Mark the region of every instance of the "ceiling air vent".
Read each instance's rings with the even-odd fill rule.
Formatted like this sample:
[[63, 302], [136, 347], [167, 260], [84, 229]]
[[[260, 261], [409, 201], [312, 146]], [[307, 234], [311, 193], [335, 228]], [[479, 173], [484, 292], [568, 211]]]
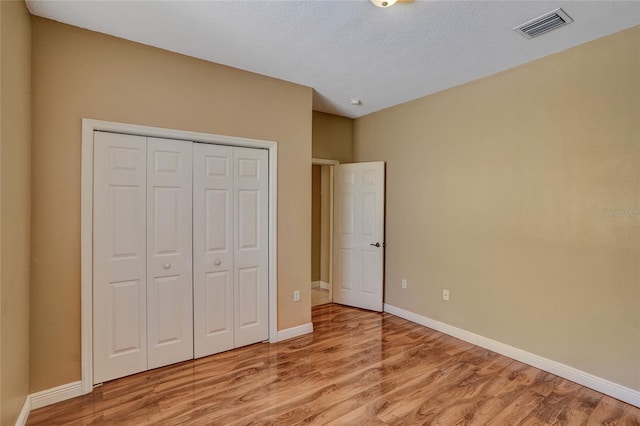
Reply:
[[566, 14], [560, 7], [539, 17], [513, 28], [516, 31], [520, 33], [526, 38], [530, 39], [555, 29], [573, 22], [573, 19]]

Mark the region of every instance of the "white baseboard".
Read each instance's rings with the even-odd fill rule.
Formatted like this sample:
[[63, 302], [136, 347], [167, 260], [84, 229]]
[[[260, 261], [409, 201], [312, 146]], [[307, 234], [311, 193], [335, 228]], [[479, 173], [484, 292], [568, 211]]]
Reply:
[[16, 422], [16, 426], [22, 426], [26, 425], [30, 411], [82, 395], [81, 381], [71, 383], [48, 389], [31, 394], [26, 397], [24, 405]]
[[313, 323], [308, 323], [302, 325], [278, 331], [277, 336], [277, 342], [286, 340], [303, 335], [313, 333]]
[[322, 281], [313, 281], [311, 284], [311, 288], [321, 288], [325, 290], [329, 290], [330, 288], [330, 284], [326, 282]]
[[453, 326], [388, 304], [384, 304], [384, 311], [407, 320], [441, 332], [503, 355], [516, 360], [572, 381], [640, 408], [640, 392], [561, 363], [534, 354]]
[[25, 426], [27, 422], [31, 409], [30, 404], [30, 397], [31, 396], [27, 395], [24, 403], [20, 413], [16, 421], [15, 425], [18, 426]]
[[82, 381], [78, 381], [37, 392], [30, 395], [30, 408], [33, 410], [59, 402], [82, 395]]

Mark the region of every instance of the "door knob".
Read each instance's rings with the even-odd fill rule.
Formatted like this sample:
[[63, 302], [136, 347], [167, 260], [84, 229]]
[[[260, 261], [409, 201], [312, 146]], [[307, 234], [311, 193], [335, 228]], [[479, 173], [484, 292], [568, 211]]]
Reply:
[[170, 269], [171, 267], [171, 265], [167, 263], [168, 264], [165, 264], [163, 265], [164, 269]]
[[374, 244], [369, 244], [372, 246], [379, 247], [382, 245], [378, 242]]
[[217, 260], [214, 262], [216, 266], [222, 265], [221, 264], [221, 260], [217, 259], [219, 260]]

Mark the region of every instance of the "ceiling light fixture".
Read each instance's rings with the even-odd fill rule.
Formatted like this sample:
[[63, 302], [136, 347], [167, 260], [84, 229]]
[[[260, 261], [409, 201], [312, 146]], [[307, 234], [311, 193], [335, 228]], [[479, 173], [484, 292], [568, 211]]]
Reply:
[[374, 5], [381, 8], [385, 8], [391, 6], [397, 2], [397, 0], [370, 0]]
[[355, 106], [362, 105], [362, 101], [361, 100], [356, 98], [352, 98], [350, 101], [350, 104]]

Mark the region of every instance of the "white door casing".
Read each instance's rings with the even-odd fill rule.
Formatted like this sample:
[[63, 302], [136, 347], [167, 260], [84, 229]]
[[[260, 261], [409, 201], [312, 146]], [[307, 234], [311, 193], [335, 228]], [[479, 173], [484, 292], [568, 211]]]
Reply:
[[193, 358], [192, 233], [192, 161], [193, 143], [188, 141], [153, 138], [147, 138], [147, 292], [148, 368], [151, 369]]
[[93, 242], [93, 324], [94, 384], [147, 369], [146, 232], [146, 137], [95, 132], [95, 154], [93, 190], [95, 203], [93, 210], [94, 235]]
[[194, 354], [196, 358], [228, 350], [234, 348], [234, 264], [233, 233], [234, 201], [233, 174], [233, 147], [203, 144], [194, 144], [194, 236]]
[[334, 259], [333, 300], [337, 303], [381, 312], [383, 308], [384, 215], [385, 162], [370, 162], [368, 163], [342, 164], [335, 166], [334, 209]]
[[234, 346], [239, 347], [266, 340], [269, 336], [268, 288], [268, 263], [269, 257], [268, 240], [268, 154], [266, 150], [243, 148], [234, 148], [234, 217], [236, 221], [234, 229]]

